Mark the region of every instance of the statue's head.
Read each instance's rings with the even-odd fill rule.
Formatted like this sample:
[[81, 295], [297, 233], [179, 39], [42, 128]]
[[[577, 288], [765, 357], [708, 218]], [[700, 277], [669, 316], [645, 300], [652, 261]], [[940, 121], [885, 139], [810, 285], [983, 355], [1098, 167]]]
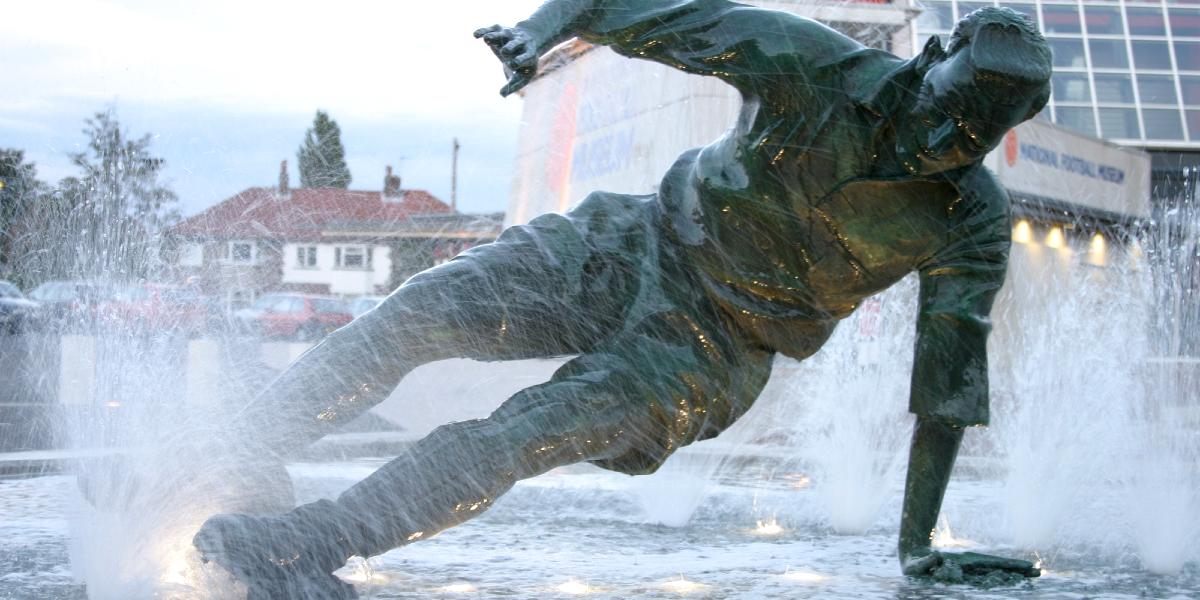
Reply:
[[1050, 98], [1051, 53], [1043, 37], [1028, 19], [1012, 9], [987, 7], [969, 14], [958, 23], [944, 51], [935, 37], [931, 39], [917, 59], [917, 68], [923, 75], [919, 92], [907, 114], [896, 115], [896, 150], [899, 158], [909, 171], [917, 173], [935, 173], [959, 167], [977, 161], [997, 146], [1009, 129], [1037, 114]]

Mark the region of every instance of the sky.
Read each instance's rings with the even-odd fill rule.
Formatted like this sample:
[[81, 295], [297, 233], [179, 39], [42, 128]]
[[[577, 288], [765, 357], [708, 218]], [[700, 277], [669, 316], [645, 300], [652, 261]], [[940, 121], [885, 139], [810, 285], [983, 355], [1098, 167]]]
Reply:
[[281, 160], [288, 160], [292, 186], [300, 185], [295, 154], [318, 108], [329, 113], [340, 125], [354, 189], [380, 189], [387, 164], [398, 170], [404, 188], [424, 189], [449, 202], [452, 138], [460, 140], [458, 204], [462, 212], [498, 212], [506, 209], [523, 102], [516, 96], [501, 98], [497, 92], [505, 82], [499, 64], [484, 44], [471, 36], [476, 28], [497, 23], [507, 25], [525, 19], [541, 0], [363, 1], [322, 2], [263, 0], [210, 0], [203, 2], [141, 0], [5, 2], [0, 93], [0, 147], [23, 149], [43, 181], [54, 182], [75, 172], [66, 154], [82, 149], [84, 120], [98, 111], [114, 109], [124, 129], [134, 136], [152, 135], [151, 152], [167, 161], [163, 179], [179, 195], [183, 214], [192, 215], [248, 187], [276, 185]]

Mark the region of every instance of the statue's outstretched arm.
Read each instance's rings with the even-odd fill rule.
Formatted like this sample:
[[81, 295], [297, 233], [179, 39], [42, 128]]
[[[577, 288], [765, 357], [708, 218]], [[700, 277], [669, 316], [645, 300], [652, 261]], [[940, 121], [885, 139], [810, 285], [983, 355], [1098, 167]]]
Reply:
[[974, 577], [985, 577], [994, 572], [1003, 572], [1019, 577], [1038, 577], [1041, 570], [1029, 561], [972, 552], [955, 553], [932, 550], [932, 535], [964, 432], [962, 427], [926, 417], [918, 417], [912, 440], [899, 537], [899, 558], [905, 575], [943, 579], [956, 584]]
[[1037, 577], [1040, 572], [1031, 562], [975, 553], [949, 553], [931, 549], [932, 534], [966, 426], [987, 424], [989, 387], [986, 342], [991, 326], [989, 315], [995, 297], [1005, 279], [1010, 241], [1008, 196], [987, 170], [979, 166], [967, 170], [957, 182], [961, 198], [948, 208], [950, 224], [947, 239], [921, 267], [919, 307], [910, 407], [917, 419], [911, 446], [898, 547], [903, 571], [906, 575], [957, 578], [986, 575], [998, 571], [1026, 577]]
[[800, 85], [817, 66], [864, 47], [840, 33], [814, 21], [790, 13], [748, 6], [725, 0], [549, 0], [528, 19], [512, 27], [493, 26], [475, 31], [476, 37], [483, 37], [510, 72], [510, 81], [500, 93], [507, 95], [529, 83], [536, 71], [537, 59], [556, 45], [575, 36], [597, 44], [606, 45], [625, 56], [659, 62], [687, 72], [719, 77], [745, 93], [762, 95], [774, 87]]
[[912, 438], [899, 537], [899, 555], [905, 574], [917, 575], [934, 569], [931, 547], [932, 535], [963, 435], [963, 428], [925, 417], [918, 417]]

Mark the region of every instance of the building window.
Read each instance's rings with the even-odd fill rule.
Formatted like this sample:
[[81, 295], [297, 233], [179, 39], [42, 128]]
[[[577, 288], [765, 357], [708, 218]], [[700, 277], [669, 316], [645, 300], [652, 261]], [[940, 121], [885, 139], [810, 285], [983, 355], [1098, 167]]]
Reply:
[[1170, 53], [1166, 41], [1161, 41], [1136, 40], [1131, 42], [1134, 56], [1134, 63], [1138, 69], [1154, 69], [1167, 70], [1171, 69]]
[[1193, 42], [1174, 42], [1178, 69], [1182, 71], [1200, 71], [1200, 44]]
[[1190, 105], [1200, 105], [1200, 77], [1188, 76], [1183, 76], [1179, 78], [1183, 96], [1184, 103]]
[[1200, 37], [1200, 12], [1194, 9], [1184, 8], [1169, 8], [1169, 14], [1170, 26], [1172, 35], [1176, 37]]
[[1086, 27], [1089, 34], [1123, 34], [1125, 29], [1119, 6], [1084, 6]]
[[1166, 30], [1161, 9], [1157, 7], [1126, 7], [1126, 13], [1128, 18], [1129, 34], [1137, 36], [1165, 36]]
[[1140, 134], [1136, 111], [1131, 108], [1107, 108], [1101, 107], [1099, 111], [1101, 133], [1105, 138], [1126, 139], [1140, 139]]
[[1080, 68], [1086, 67], [1085, 55], [1082, 41], [1078, 39], [1049, 39], [1048, 41], [1053, 57], [1053, 66], [1057, 67]]
[[335, 263], [338, 268], [347, 269], [372, 269], [372, 254], [369, 247], [361, 246], [340, 246], [335, 248]]
[[1184, 139], [1183, 130], [1183, 124], [1178, 110], [1170, 109], [1143, 109], [1142, 113], [1146, 131], [1146, 138], [1150, 139], [1171, 140], [1180, 140]]
[[1090, 102], [1091, 96], [1086, 74], [1063, 73], [1052, 75], [1052, 86], [1054, 99], [1059, 102]]
[[1173, 105], [1177, 103], [1174, 77], [1166, 75], [1137, 75], [1138, 86], [1141, 102], [1145, 104], [1169, 104]]
[[1108, 103], [1133, 104], [1134, 100], [1133, 90], [1129, 75], [1123, 74], [1095, 74], [1094, 79], [1097, 99], [1101, 102]]
[[1189, 133], [1193, 140], [1200, 139], [1200, 110], [1187, 110], [1186, 113], [1186, 117]]
[[316, 268], [317, 264], [317, 250], [316, 246], [300, 246], [296, 248], [296, 266], [299, 268]]
[[1096, 132], [1095, 124], [1091, 108], [1075, 107], [1058, 107], [1056, 110], [1056, 122], [1065, 127], [1090, 135], [1095, 136]]
[[1081, 33], [1081, 27], [1078, 9], [1075, 5], [1043, 5], [1044, 33]]
[[182, 266], [198, 267], [203, 266], [203, 253], [204, 248], [201, 243], [189, 243], [184, 244], [180, 252], [179, 264]]
[[254, 242], [232, 241], [228, 243], [228, 262], [235, 264], [250, 264], [254, 263], [256, 256], [256, 248]]
[[1093, 39], [1088, 41], [1090, 49], [1093, 67], [1111, 69], [1127, 69], [1129, 64], [1126, 46], [1124, 40]]

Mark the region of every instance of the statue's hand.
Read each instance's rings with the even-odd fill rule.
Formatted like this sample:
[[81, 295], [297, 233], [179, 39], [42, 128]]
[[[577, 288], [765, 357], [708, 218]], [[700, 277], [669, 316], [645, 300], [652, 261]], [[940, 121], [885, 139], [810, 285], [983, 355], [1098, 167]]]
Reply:
[[901, 558], [904, 575], [919, 577], [924, 577], [949, 583], [973, 583], [990, 585], [1015, 583], [1025, 578], [1040, 577], [1041, 571], [1032, 562], [972, 552], [956, 553], [933, 551], [923, 553]]
[[493, 51], [504, 67], [508, 83], [499, 91], [503, 97], [521, 89], [531, 81], [536, 73], [539, 57], [536, 43], [528, 32], [516, 27], [503, 27], [498, 24], [475, 30], [474, 36], [482, 39]]

